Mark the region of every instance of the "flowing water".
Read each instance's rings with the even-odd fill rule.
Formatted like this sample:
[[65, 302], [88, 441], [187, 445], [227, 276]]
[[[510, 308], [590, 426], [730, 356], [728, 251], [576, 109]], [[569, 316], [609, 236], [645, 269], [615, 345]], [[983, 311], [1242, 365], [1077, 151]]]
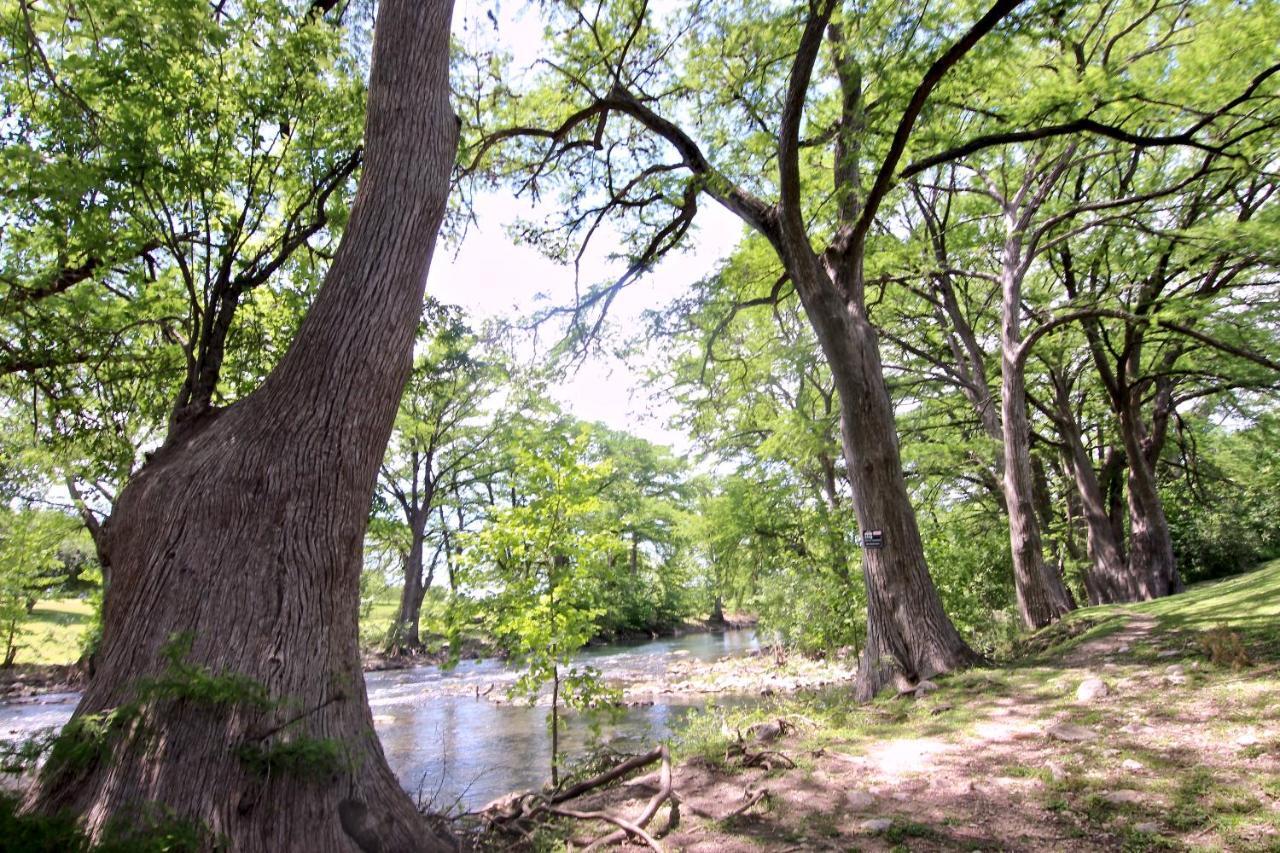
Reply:
[[[389, 763], [407, 790], [438, 808], [474, 809], [509, 791], [539, 787], [549, 777], [550, 741], [546, 707], [492, 702], [476, 693], [503, 694], [519, 674], [498, 661], [465, 661], [449, 671], [434, 666], [366, 673], [366, 685], [376, 727]], [[633, 643], [621, 643], [586, 649], [575, 660], [600, 669], [606, 677], [645, 680], [660, 678], [673, 661], [693, 659], [706, 661], [743, 654], [758, 647], [753, 631], [736, 630]], [[617, 719], [601, 723], [598, 738], [619, 748], [640, 751], [671, 732], [675, 723], [706, 700], [701, 697], [656, 697], [654, 704], [626, 708]], [[78, 701], [78, 693], [58, 693], [0, 705], [0, 739], [17, 740], [65, 723]], [[592, 733], [584, 720], [570, 717], [561, 741], [561, 752], [571, 758], [585, 749]]]

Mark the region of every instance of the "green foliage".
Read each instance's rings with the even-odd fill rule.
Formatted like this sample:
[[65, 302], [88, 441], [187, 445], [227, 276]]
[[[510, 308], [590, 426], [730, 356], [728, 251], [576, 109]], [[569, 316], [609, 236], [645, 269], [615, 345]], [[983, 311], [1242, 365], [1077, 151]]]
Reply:
[[102, 712], [76, 715], [48, 742], [48, 758], [42, 772], [50, 778], [74, 776], [108, 761], [113, 751], [122, 743], [140, 732], [144, 724], [142, 705], [130, 703]]
[[1194, 441], [1194, 468], [1176, 472], [1164, 483], [1165, 505], [1180, 569], [1188, 583], [1235, 574], [1242, 568], [1280, 555], [1280, 529], [1274, 521], [1280, 514], [1280, 420], [1270, 411], [1253, 424], [1240, 430], [1229, 430], [1204, 421], [1185, 419], [1187, 440]]
[[0, 504], [0, 638], [4, 643], [3, 665], [8, 666], [12, 664], [20, 648], [20, 632], [37, 598], [64, 585], [70, 544], [75, 540], [79, 522], [63, 513], [30, 509], [15, 510]]
[[285, 774], [304, 781], [322, 782], [330, 779], [344, 770], [351, 763], [346, 748], [340, 741], [294, 735], [267, 743], [243, 743], [237, 749], [237, 755], [242, 763], [253, 772], [264, 777]]
[[206, 850], [226, 850], [226, 844], [206, 827], [177, 817], [157, 807], [132, 808], [111, 818], [104, 827], [103, 836], [97, 844], [91, 843], [80, 828], [74, 815], [64, 812], [52, 815], [21, 811], [21, 799], [11, 794], [0, 794], [0, 838], [4, 839], [5, 849], [25, 853], [195, 853]]
[[276, 704], [262, 683], [241, 674], [227, 671], [215, 673], [205, 666], [191, 663], [186, 660], [194, 644], [194, 635], [187, 633], [173, 635], [161, 650], [161, 654], [168, 664], [160, 676], [141, 680], [138, 685], [139, 695], [148, 698], [159, 698], [190, 702], [215, 708], [219, 707], [242, 706], [260, 710], [271, 708]]

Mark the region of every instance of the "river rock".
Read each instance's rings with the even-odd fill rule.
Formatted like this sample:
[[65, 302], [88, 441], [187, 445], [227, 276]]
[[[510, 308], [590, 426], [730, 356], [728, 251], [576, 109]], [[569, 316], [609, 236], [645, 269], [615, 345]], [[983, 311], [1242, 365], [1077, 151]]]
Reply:
[[1076, 743], [1089, 741], [1097, 739], [1097, 733], [1082, 727], [1067, 723], [1059, 723], [1047, 728], [1046, 733], [1050, 738], [1069, 743]]
[[868, 792], [856, 789], [846, 792], [846, 800], [848, 807], [854, 811], [865, 811], [874, 805], [875, 801], [875, 797]]
[[1109, 695], [1109, 687], [1103, 679], [1095, 677], [1090, 677], [1081, 682], [1076, 691], [1076, 701], [1083, 703], [1091, 702], [1099, 698]]
[[861, 829], [865, 832], [875, 834], [886, 832], [891, 827], [893, 823], [892, 819], [886, 818], [879, 818], [865, 821], [861, 823]]

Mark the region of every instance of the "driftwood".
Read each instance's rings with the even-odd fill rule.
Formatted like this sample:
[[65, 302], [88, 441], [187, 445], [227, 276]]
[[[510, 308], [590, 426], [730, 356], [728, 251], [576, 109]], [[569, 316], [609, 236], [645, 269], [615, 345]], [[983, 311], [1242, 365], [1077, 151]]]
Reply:
[[[655, 838], [645, 829], [663, 805], [669, 802], [671, 806], [670, 826], [675, 826], [679, 819], [679, 799], [673, 790], [671, 761], [668, 748], [664, 745], [641, 755], [631, 757], [606, 771], [549, 795], [532, 792], [526, 792], [501, 799], [485, 807], [480, 814], [492, 826], [528, 837], [526, 825], [542, 815], [585, 820], [597, 820], [617, 826], [617, 830], [587, 844], [586, 850], [593, 850], [622, 841], [630, 837], [642, 842], [655, 852], [662, 849]], [[606, 786], [634, 771], [661, 761], [658, 788], [638, 818], [630, 819], [600, 811], [581, 811], [564, 807], [564, 803]]]
[[[660, 772], [658, 791], [651, 797], [642, 813], [633, 823], [642, 829], [652, 820], [664, 803], [671, 802], [671, 817], [669, 823], [674, 826], [678, 821], [679, 799], [674, 795], [670, 756], [666, 745], [661, 745], [658, 750], [662, 764]], [[599, 838], [587, 846], [584, 853], [624, 840], [629, 832], [624, 829]]]

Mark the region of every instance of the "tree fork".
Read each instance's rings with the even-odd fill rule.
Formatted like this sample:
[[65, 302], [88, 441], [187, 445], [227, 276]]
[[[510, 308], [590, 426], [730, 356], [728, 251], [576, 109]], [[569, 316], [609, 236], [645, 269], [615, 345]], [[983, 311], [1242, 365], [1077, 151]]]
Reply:
[[[157, 810], [205, 827], [237, 851], [393, 851], [452, 849], [447, 841], [432, 835], [385, 762], [367, 703], [357, 644], [358, 583], [363, 539], [375, 478], [409, 368], [415, 329], [456, 147], [457, 123], [449, 104], [448, 61], [451, 0], [383, 0], [378, 9], [367, 114], [365, 170], [337, 258], [289, 350], [255, 394], [189, 425], [131, 479], [105, 529], [114, 569], [97, 669], [73, 720], [141, 702], [139, 725], [114, 741], [100, 759], [68, 773], [47, 769], [27, 798], [28, 809], [72, 809], [96, 838], [113, 816]], [[187, 696], [144, 697], [139, 682], [163, 675], [170, 663], [162, 652], [176, 634], [191, 634], [190, 665], [262, 685], [271, 703], [210, 702]], [[314, 778], [258, 773], [238, 757], [236, 746], [253, 742], [263, 749], [301, 738], [340, 744], [343, 761]]]

